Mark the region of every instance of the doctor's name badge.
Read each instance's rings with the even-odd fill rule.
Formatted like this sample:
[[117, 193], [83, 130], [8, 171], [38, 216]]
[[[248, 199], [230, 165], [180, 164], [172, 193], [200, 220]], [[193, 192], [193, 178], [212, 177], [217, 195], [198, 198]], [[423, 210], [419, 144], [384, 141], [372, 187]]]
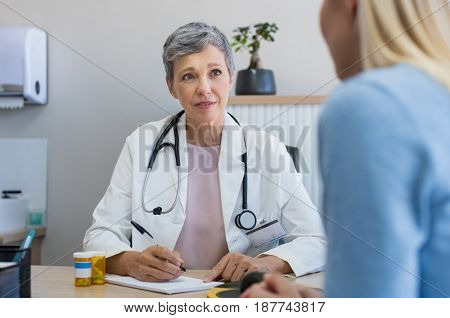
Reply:
[[274, 220], [263, 224], [245, 233], [248, 238], [251, 242], [254, 248], [258, 248], [271, 243], [275, 241], [279, 240], [285, 236], [286, 232], [278, 220]]

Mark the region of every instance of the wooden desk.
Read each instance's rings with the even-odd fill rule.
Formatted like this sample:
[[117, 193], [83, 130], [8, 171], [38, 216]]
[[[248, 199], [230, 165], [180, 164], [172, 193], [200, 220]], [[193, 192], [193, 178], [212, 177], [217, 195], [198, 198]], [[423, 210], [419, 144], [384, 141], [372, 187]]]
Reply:
[[[36, 232], [35, 237], [32, 244], [31, 251], [31, 265], [41, 265], [41, 244], [46, 234], [46, 227], [38, 226], [40, 227], [33, 227]], [[9, 233], [4, 233], [0, 234], [0, 244], [7, 245], [20, 245], [28, 232], [28, 228], [22, 228], [24, 229], [14, 231]]]
[[[43, 266], [31, 266], [31, 291], [32, 297], [59, 297], [82, 298], [87, 297], [91, 298], [106, 297], [127, 298], [131, 297], [140, 298], [164, 298], [168, 297], [181, 298], [206, 298], [207, 291], [203, 291], [177, 294], [173, 295], [168, 295], [131, 288], [110, 284], [100, 285], [96, 285], [89, 287], [74, 287], [74, 280], [73, 267], [69, 267], [55, 266], [51, 267]], [[298, 281], [314, 287], [321, 288], [323, 284], [323, 273], [317, 273], [297, 278]], [[187, 276], [198, 278], [202, 278], [206, 271], [202, 270], [188, 270]]]

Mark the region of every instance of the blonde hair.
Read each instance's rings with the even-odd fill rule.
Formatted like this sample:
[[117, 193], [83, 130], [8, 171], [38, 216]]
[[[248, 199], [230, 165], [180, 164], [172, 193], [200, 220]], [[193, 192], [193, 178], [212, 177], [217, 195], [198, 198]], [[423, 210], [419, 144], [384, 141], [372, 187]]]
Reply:
[[361, 35], [361, 51], [363, 59], [363, 68], [367, 69], [388, 66], [403, 62], [415, 65], [443, 83], [450, 90], [450, 36], [448, 31], [450, 27], [450, 1], [444, 0], [359, 0], [358, 22]]

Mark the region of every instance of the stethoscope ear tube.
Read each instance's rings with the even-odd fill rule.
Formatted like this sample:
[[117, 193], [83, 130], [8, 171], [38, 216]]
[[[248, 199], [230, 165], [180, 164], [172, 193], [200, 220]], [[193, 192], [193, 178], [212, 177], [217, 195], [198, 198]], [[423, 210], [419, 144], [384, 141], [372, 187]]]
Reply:
[[[156, 159], [158, 153], [161, 149], [165, 147], [163, 143], [163, 141], [166, 136], [171, 128], [178, 122], [177, 116], [174, 116], [174, 117], [170, 122], [164, 129], [156, 141], [156, 142], [153, 148], [152, 153], [150, 157], [147, 169], [151, 170], [153, 166]], [[176, 145], [177, 147], [177, 143], [178, 133], [174, 131]]]
[[144, 200], [147, 182], [148, 177], [150, 170], [147, 171], [146, 179], [145, 180], [141, 197], [141, 203], [142, 207], [145, 212], [152, 213], [153, 215], [157, 215], [166, 214], [172, 211], [175, 207], [177, 203], [179, 194], [180, 181], [180, 166], [177, 166], [177, 184], [176, 195], [174, 201], [173, 201], [171, 206], [168, 210], [164, 211], [160, 206], [155, 208], [152, 210], [148, 210], [146, 207]]
[[[166, 127], [158, 138], [156, 142], [149, 160], [147, 171], [145, 178], [141, 196], [141, 205], [144, 211], [156, 215], [166, 214], [173, 210], [177, 204], [179, 192], [180, 182], [180, 165], [181, 167], [179, 152], [179, 142], [178, 131], [176, 127], [180, 118], [184, 112], [183, 110], [176, 115], [174, 117]], [[171, 148], [174, 152], [176, 162], [178, 179], [177, 185], [176, 196], [171, 206], [168, 210], [164, 211], [161, 207], [157, 207], [152, 210], [147, 209], [144, 201], [149, 175], [151, 171], [159, 151], [166, 147]], [[174, 131], [175, 143], [163, 142], [170, 129], [174, 127]]]

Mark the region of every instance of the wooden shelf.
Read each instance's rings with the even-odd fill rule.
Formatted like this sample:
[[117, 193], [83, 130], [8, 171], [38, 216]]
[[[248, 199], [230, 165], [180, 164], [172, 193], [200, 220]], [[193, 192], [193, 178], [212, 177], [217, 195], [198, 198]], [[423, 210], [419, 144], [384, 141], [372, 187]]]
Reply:
[[300, 106], [303, 105], [322, 104], [325, 102], [326, 96], [312, 95], [314, 96], [288, 96], [266, 95], [242, 95], [238, 96], [230, 96], [228, 103], [228, 105], [296, 105]]
[[[0, 236], [0, 244], [7, 244], [20, 241], [24, 239], [29, 229], [30, 228], [24, 228], [22, 229], [7, 233], [1, 233]], [[44, 237], [46, 234], [46, 227], [38, 226], [40, 227], [32, 227], [34, 228], [36, 232], [35, 234], [35, 238]]]

